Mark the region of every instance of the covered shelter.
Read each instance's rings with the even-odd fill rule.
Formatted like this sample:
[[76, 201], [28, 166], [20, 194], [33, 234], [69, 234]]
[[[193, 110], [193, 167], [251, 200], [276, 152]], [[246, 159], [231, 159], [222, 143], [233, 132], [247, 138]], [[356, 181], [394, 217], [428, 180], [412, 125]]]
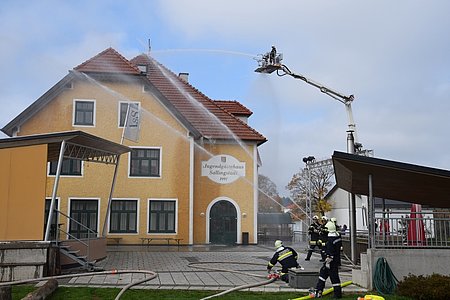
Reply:
[[287, 241], [291, 241], [293, 234], [292, 230], [292, 226], [293, 222], [289, 213], [258, 213], [258, 235], [260, 240], [264, 242], [268, 242], [273, 241], [279, 239]]
[[[0, 281], [20, 278], [24, 274], [23, 267], [38, 271], [31, 274], [41, 276], [46, 264], [48, 270], [52, 268], [48, 266], [50, 259], [47, 250], [51, 247], [50, 236], [50, 230], [54, 213], [47, 213], [49, 218], [45, 219], [45, 200], [49, 183], [47, 175], [47, 168], [48, 162], [57, 161], [57, 171], [54, 180], [51, 203], [49, 212], [55, 211], [56, 207], [55, 203], [63, 159], [66, 158], [115, 165], [109, 199], [110, 203], [114, 187], [120, 155], [129, 152], [130, 148], [102, 138], [80, 131], [63, 132], [15, 137], [0, 139], [0, 247], [6, 256], [11, 256], [12, 262], [7, 266], [0, 265], [0, 271], [7, 269], [1, 276]], [[95, 259], [106, 256], [106, 243], [103, 237], [99, 243], [92, 243], [93, 249], [89, 258]], [[32, 256], [33, 264], [25, 260]], [[25, 251], [23, 255], [19, 251]]]
[[335, 151], [332, 157], [335, 173], [337, 186], [351, 193], [365, 195], [382, 198], [396, 200], [425, 205], [438, 208], [450, 208], [450, 171], [400, 162], [339, 152]]
[[[24, 136], [0, 139], [0, 162], [2, 166], [0, 173], [0, 193], [1, 197], [0, 208], [0, 220], [0, 240], [42, 240], [42, 230], [44, 214], [44, 203], [45, 195], [47, 162], [58, 161], [58, 170], [60, 170], [63, 157], [108, 164], [117, 165], [120, 155], [131, 150], [127, 147], [81, 131], [64, 132]], [[52, 198], [56, 197], [56, 193], [60, 172], [57, 172], [53, 190], [54, 194]], [[51, 222], [46, 222], [49, 227]], [[25, 218], [27, 222], [20, 220]], [[37, 222], [31, 225], [30, 222]]]
[[[361, 270], [354, 272], [354, 280], [364, 286], [372, 287], [372, 277], [375, 261], [380, 257], [386, 258], [398, 279], [411, 274], [420, 275], [438, 273], [447, 275], [450, 268], [450, 245], [445, 243], [432, 247], [408, 247], [403, 244], [398, 247], [393, 247], [388, 243], [384, 246], [374, 248], [376, 233], [374, 224], [375, 214], [374, 197], [396, 200], [417, 204], [425, 205], [431, 208], [442, 210], [450, 209], [450, 171], [395, 161], [357, 155], [335, 151], [332, 157], [336, 180], [336, 186], [352, 194], [368, 195], [368, 210], [369, 224], [367, 257], [361, 260]], [[413, 265], [409, 262], [416, 260], [422, 263]], [[444, 220], [446, 228], [449, 224], [449, 220]], [[356, 235], [350, 238], [356, 240]]]

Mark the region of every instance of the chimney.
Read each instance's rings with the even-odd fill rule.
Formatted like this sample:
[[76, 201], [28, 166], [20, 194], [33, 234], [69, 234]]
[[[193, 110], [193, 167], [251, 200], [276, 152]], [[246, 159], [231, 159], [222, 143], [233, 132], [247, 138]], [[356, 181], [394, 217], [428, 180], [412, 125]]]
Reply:
[[189, 73], [183, 72], [182, 72], [178, 74], [179, 78], [186, 82], [188, 82]]

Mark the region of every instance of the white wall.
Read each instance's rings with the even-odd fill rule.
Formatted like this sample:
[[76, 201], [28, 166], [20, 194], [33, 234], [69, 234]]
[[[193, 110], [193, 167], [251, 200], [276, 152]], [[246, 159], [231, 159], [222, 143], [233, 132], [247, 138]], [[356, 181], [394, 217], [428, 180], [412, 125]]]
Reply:
[[[349, 228], [349, 194], [344, 190], [339, 188], [334, 191], [334, 193], [330, 196], [328, 201], [332, 204], [333, 210], [327, 214], [329, 218], [336, 217], [338, 224], [342, 226], [342, 225], [346, 224]], [[357, 195], [355, 198], [356, 202], [356, 218], [357, 230], [367, 230], [367, 196], [361, 196]]]

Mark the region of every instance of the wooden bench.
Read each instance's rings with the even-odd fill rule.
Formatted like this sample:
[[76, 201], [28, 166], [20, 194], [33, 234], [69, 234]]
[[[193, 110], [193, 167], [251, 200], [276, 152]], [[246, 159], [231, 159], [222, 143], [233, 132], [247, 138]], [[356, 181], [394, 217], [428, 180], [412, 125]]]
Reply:
[[119, 245], [119, 244], [122, 239], [122, 237], [107, 237], [107, 244], [110, 244], [108, 245], [112, 244]]
[[148, 237], [144, 238], [141, 238], [142, 244], [143, 245], [144, 245], [146, 241], [148, 247], [152, 241], [167, 241], [167, 245], [169, 246], [170, 245], [170, 241], [175, 241], [179, 247], [181, 239], [182, 238], [171, 238], [153, 237]]

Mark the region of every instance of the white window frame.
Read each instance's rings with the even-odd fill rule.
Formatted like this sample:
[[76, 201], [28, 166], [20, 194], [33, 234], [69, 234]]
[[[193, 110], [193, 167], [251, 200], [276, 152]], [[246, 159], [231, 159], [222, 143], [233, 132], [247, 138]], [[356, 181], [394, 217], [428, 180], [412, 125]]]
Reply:
[[162, 163], [163, 153], [162, 147], [148, 146], [133, 146], [132, 149], [159, 149], [160, 153], [159, 166], [159, 176], [130, 176], [131, 166], [131, 157], [132, 155], [131, 150], [128, 154], [128, 167], [127, 174], [128, 178], [143, 179], [141, 178], [152, 179], [161, 179], [162, 177]]
[[[73, 107], [72, 122], [72, 126], [75, 127], [95, 127], [96, 125], [96, 100], [94, 99], [73, 99]], [[76, 102], [92, 102], [94, 103], [93, 110], [93, 124], [91, 125], [81, 125], [75, 124], [76, 108]]]
[[[77, 197], [75, 196], [71, 197], [69, 197], [68, 200], [67, 215], [71, 217], [71, 201], [74, 200], [82, 200], [97, 201], [98, 214], [97, 215], [97, 237], [99, 237], [101, 233], [102, 228], [100, 228], [100, 224], [101, 206], [101, 198], [97, 198], [80, 196]], [[68, 219], [66, 226], [66, 232], [70, 234], [70, 219]], [[69, 239], [70, 237], [67, 233], [66, 235], [66, 239]]]
[[[81, 175], [64, 175], [62, 174], [59, 176], [64, 177], [80, 178], [84, 177], [84, 161], [81, 161]], [[56, 177], [56, 175], [51, 175], [50, 172], [50, 162], [48, 162], [47, 165], [47, 177]]]
[[120, 233], [110, 232], [110, 223], [111, 211], [109, 212], [108, 217], [108, 221], [106, 225], [107, 225], [108, 234], [115, 235], [137, 235], [139, 234], [140, 214], [140, 199], [138, 198], [112, 198], [112, 201], [116, 200], [121, 201], [137, 201], [137, 209], [136, 214], [137, 212], [136, 219], [136, 233]]
[[[179, 211], [178, 206], [178, 198], [148, 198], [147, 201], [147, 214], [146, 227], [145, 232], [146, 230], [146, 235], [157, 235], [161, 236], [166, 235], [170, 235], [174, 236], [178, 234], [178, 215]], [[174, 228], [175, 233], [149, 233], [150, 219], [149, 221], [150, 213], [150, 202], [152, 201], [175, 201], [175, 218], [174, 223], [175, 221]]]
[[124, 126], [120, 126], [121, 112], [121, 105], [127, 103], [133, 104], [137, 104], [139, 109], [141, 109], [141, 102], [137, 101], [119, 101], [118, 106], [118, 113], [117, 122], [118, 128], [124, 128]]

